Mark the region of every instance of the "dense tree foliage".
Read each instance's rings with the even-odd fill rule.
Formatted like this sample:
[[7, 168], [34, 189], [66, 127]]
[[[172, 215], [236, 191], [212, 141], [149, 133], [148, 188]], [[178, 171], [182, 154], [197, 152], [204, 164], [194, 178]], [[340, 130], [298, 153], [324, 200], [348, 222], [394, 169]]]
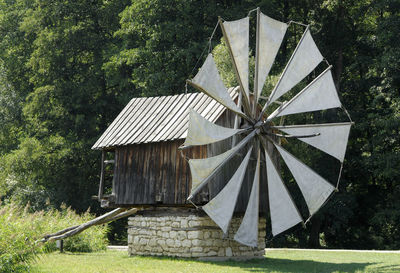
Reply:
[[[281, 21], [293, 20], [310, 24], [312, 33], [322, 53], [334, 67], [334, 76], [341, 99], [355, 121], [351, 134], [339, 193], [312, 220], [306, 230], [297, 230], [275, 239], [272, 244], [294, 244], [304, 246], [319, 246], [321, 240], [330, 247], [365, 248], [400, 248], [400, 242], [400, 76], [400, 48], [397, 41], [400, 30], [400, 0], [316, 1], [248, 1], [142, 0], [135, 1], [121, 0], [66, 1], [54, 0], [0, 0], [0, 195], [2, 200], [14, 200], [21, 203], [30, 202], [35, 209], [45, 208], [49, 204], [60, 205], [63, 201], [81, 211], [98, 204], [90, 202], [90, 196], [96, 193], [99, 163], [99, 153], [90, 150], [91, 146], [131, 97], [180, 93], [184, 91], [185, 79], [192, 77], [208, 51], [214, 49], [218, 65], [230, 85], [235, 83], [221, 38], [220, 29], [216, 31], [209, 50], [209, 39], [219, 16], [228, 21], [241, 18], [258, 5], [265, 14]], [[288, 30], [288, 38], [283, 44], [265, 91], [270, 89], [295, 46], [303, 29], [292, 25]], [[329, 177], [334, 164], [311, 151], [303, 159]], [[308, 116], [315, 120], [337, 117], [336, 113], [329, 111]], [[254, 29], [251, 30], [251, 55], [254, 55]], [[291, 149], [300, 149], [300, 144]], [[322, 161], [326, 164], [313, 164]]]
[[[118, 13], [128, 4], [121, 1], [117, 3], [98, 1], [21, 1], [1, 1], [0, 17], [1, 23], [1, 86], [2, 102], [5, 106], [0, 119], [4, 122], [0, 134], [1, 152], [3, 156], [1, 166], [2, 190], [6, 197], [24, 201], [28, 200], [35, 206], [39, 208], [44, 205], [47, 198], [57, 205], [64, 201], [81, 210], [88, 206], [94, 187], [94, 171], [97, 167], [97, 156], [88, 149], [97, 137], [99, 130], [103, 130], [107, 122], [119, 109], [118, 96], [107, 88], [103, 66], [113, 45], [113, 34], [118, 28]], [[103, 115], [112, 115], [109, 119]]]

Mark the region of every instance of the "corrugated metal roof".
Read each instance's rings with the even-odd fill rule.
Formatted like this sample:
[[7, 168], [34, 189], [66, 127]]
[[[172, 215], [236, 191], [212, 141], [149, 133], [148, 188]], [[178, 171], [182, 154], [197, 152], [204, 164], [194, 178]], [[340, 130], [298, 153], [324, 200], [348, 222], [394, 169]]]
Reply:
[[[204, 117], [211, 122], [215, 122], [221, 115], [224, 111], [225, 107], [203, 93], [190, 93], [171, 96], [151, 97], [133, 98], [115, 119], [92, 147], [92, 149], [100, 149], [108, 147], [121, 146], [130, 144], [134, 144], [165, 141], [185, 138], [187, 134], [189, 109], [192, 108]], [[236, 87], [228, 90], [234, 100], [237, 96]]]

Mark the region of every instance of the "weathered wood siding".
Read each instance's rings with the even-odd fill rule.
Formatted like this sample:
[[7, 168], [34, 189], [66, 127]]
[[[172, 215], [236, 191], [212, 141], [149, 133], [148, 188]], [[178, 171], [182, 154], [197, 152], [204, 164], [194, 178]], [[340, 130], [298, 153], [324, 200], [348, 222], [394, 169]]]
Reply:
[[[115, 148], [114, 191], [116, 198], [116, 205], [183, 205], [188, 204], [186, 200], [190, 193], [191, 183], [190, 169], [187, 160], [182, 157], [178, 148], [184, 140], [141, 144], [137, 144]], [[223, 167], [214, 179], [209, 182], [194, 198], [193, 202], [200, 205], [206, 203], [222, 189], [236, 170], [248, 149], [249, 145]], [[207, 146], [201, 146], [184, 150], [184, 155], [188, 158], [203, 158], [219, 154], [231, 148], [231, 140], [229, 139]], [[236, 206], [236, 212], [244, 212], [248, 202], [254, 176], [257, 155], [253, 152]], [[266, 211], [267, 205], [267, 193], [265, 164], [264, 155], [262, 154], [260, 189], [260, 211]], [[233, 127], [234, 115], [229, 111], [225, 111], [216, 123], [228, 127]]]
[[[116, 205], [162, 204], [171, 205], [178, 205], [185, 204], [190, 191], [191, 181], [189, 165], [185, 159], [180, 154], [178, 148], [183, 142], [183, 140], [124, 146], [116, 148], [115, 153], [114, 186], [114, 191], [116, 198]], [[185, 152], [188, 157], [199, 158], [206, 157], [207, 152], [206, 147], [196, 147]], [[200, 195], [204, 197], [204, 190], [199, 196], [196, 201], [201, 202]]]

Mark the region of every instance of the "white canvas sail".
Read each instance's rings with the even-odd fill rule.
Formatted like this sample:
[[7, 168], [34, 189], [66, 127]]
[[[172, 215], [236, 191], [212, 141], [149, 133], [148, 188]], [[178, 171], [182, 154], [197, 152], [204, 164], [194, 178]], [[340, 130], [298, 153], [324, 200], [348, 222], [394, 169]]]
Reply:
[[210, 122], [195, 111], [191, 108], [189, 116], [189, 121], [188, 132], [183, 146], [199, 145], [203, 145], [213, 143], [230, 137], [243, 130], [239, 129], [234, 129], [223, 127]]
[[315, 111], [328, 109], [333, 108], [341, 107], [341, 103], [338, 96], [330, 68], [328, 68], [317, 78], [308, 85], [300, 92], [287, 103], [281, 109], [276, 116], [283, 116], [293, 114]]
[[269, 203], [271, 220], [272, 234], [275, 236], [280, 233], [286, 230], [303, 221], [292, 199], [272, 161], [267, 151], [265, 151], [266, 165], [267, 169], [268, 189]]
[[280, 146], [275, 144], [275, 146], [278, 150], [292, 174], [296, 181], [304, 197], [308, 207], [311, 216], [324, 204], [326, 200], [331, 194], [334, 191], [335, 187], [333, 186], [323, 178], [306, 165], [292, 155]]
[[191, 193], [192, 193], [198, 188], [202, 181], [206, 178], [223, 162], [237, 150], [233, 148], [219, 155], [202, 159], [190, 159], [188, 163], [190, 168], [192, 180]]
[[206, 60], [201, 68], [194, 78], [190, 81], [188, 83], [199, 89], [229, 109], [243, 116], [245, 115], [242, 112], [238, 107], [233, 101], [228, 92], [221, 79], [219, 74], [215, 63], [211, 53], [207, 56]]
[[222, 230], [226, 235], [231, 220], [238, 196], [243, 180], [247, 167], [249, 161], [252, 148], [250, 148], [246, 155], [244, 159], [236, 171], [233, 176], [224, 188], [210, 201], [205, 205], [202, 208], [207, 214]]
[[253, 181], [252, 188], [249, 199], [245, 214], [241, 223], [241, 224], [234, 237], [234, 240], [244, 245], [252, 247], [257, 247], [258, 243], [258, 232], [259, 210], [259, 193], [260, 171], [260, 149], [258, 152], [256, 168]]
[[307, 28], [302, 37], [292, 56], [284, 70], [278, 82], [270, 96], [269, 100], [269, 104], [275, 101], [287, 92], [303, 79], [323, 60], [323, 56], [321, 54], [314, 41], [308, 28]]
[[295, 135], [317, 135], [313, 137], [299, 138], [298, 139], [304, 142], [336, 158], [341, 162], [343, 162], [346, 150], [350, 129], [352, 123], [335, 123], [307, 125], [278, 126], [274, 127], [288, 134]]
[[233, 148], [219, 155], [212, 157], [201, 159], [190, 159], [189, 161], [190, 171], [191, 169], [192, 182], [191, 193], [188, 199], [191, 199], [207, 181], [207, 179], [225, 163], [226, 163], [228, 159], [232, 157], [232, 156], [255, 136], [257, 132], [253, 131], [243, 139]]
[[259, 33], [259, 50], [258, 54], [259, 58], [257, 66], [258, 64], [258, 77], [257, 90], [258, 98], [260, 95], [266, 79], [272, 66], [286, 32], [287, 28], [287, 24], [273, 19], [267, 16], [260, 12]]
[[248, 64], [249, 60], [249, 16], [241, 19], [233, 21], [227, 21], [223, 22], [223, 24], [227, 38], [231, 48], [235, 64], [242, 84], [248, 99], [249, 95], [248, 82], [249, 68]]

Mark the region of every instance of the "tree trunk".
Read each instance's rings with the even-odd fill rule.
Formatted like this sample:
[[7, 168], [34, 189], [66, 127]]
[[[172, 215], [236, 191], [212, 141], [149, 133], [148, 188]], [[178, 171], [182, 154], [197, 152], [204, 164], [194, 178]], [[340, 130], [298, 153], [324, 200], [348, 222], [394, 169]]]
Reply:
[[[340, 89], [340, 85], [341, 75], [343, 71], [343, 46], [344, 42], [340, 42], [338, 47], [337, 50], [337, 57], [335, 61], [335, 72], [334, 70], [335, 82], [336, 88], [339, 93]], [[338, 5], [336, 23], [337, 28], [337, 32], [335, 33], [341, 33], [340, 30], [344, 31], [343, 30], [345, 26], [344, 24], [344, 20], [345, 10], [342, 1], [339, 1]]]
[[316, 215], [312, 218], [310, 235], [308, 243], [308, 247], [313, 248], [319, 248], [321, 247], [319, 239], [321, 225], [322, 223], [321, 218], [318, 216]]

